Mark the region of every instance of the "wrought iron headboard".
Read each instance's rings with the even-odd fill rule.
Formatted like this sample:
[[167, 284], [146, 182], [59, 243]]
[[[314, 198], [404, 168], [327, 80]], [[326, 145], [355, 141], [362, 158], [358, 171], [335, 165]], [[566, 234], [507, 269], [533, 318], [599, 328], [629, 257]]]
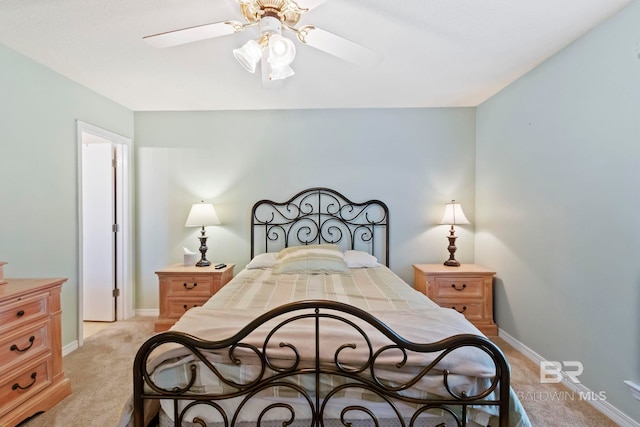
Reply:
[[378, 200], [371, 200], [360, 203], [352, 202], [337, 191], [321, 187], [314, 187], [300, 192], [286, 202], [276, 202], [269, 200], [260, 200], [254, 204], [251, 214], [251, 259], [258, 253], [277, 251], [292, 246], [329, 243], [336, 244], [344, 250], [349, 249], [365, 251], [377, 257], [379, 261], [389, 266], [389, 212], [386, 204]]

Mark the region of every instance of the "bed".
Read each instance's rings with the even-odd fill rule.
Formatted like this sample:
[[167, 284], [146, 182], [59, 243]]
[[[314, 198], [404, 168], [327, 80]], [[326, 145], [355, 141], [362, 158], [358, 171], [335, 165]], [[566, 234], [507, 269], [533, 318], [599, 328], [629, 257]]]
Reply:
[[203, 306], [190, 309], [169, 331], [153, 336], [138, 349], [133, 368], [133, 399], [129, 410], [124, 410], [122, 425], [201, 426], [445, 426], [530, 426], [526, 415], [510, 386], [510, 368], [501, 351], [455, 310], [441, 308], [403, 281], [389, 269], [389, 209], [379, 199], [356, 204], [332, 189], [312, 188], [301, 192], [284, 202], [258, 201], [251, 210], [251, 262]]

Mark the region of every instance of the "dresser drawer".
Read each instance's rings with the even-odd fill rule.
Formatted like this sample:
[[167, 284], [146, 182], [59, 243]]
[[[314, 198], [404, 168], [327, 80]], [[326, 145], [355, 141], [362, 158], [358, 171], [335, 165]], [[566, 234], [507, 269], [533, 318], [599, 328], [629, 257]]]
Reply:
[[195, 307], [200, 307], [208, 301], [209, 297], [198, 299], [199, 298], [191, 299], [176, 299], [172, 298], [168, 300], [168, 310], [167, 317], [178, 319], [188, 310]]
[[441, 307], [450, 308], [455, 310], [464, 315], [466, 319], [470, 321], [479, 320], [484, 320], [485, 316], [483, 307], [485, 303], [481, 300], [457, 301], [454, 302], [438, 300], [437, 302]]
[[37, 394], [51, 384], [51, 357], [47, 356], [39, 359], [34, 363], [11, 373], [11, 375], [3, 376], [0, 382], [0, 417]]
[[166, 297], [171, 297], [175, 296], [182, 297], [186, 296], [191, 297], [211, 296], [213, 292], [214, 281], [212, 277], [194, 276], [179, 276], [177, 277], [169, 277], [165, 278], [167, 289]]
[[48, 316], [49, 312], [48, 305], [48, 301], [49, 293], [41, 293], [30, 296], [11, 299], [0, 305], [0, 333], [14, 329], [29, 322]]
[[11, 371], [13, 367], [23, 365], [28, 360], [40, 353], [50, 350], [50, 321], [47, 319], [35, 324], [11, 333], [6, 334], [0, 337], [0, 360], [2, 364], [0, 367], [0, 374]]
[[462, 277], [436, 277], [434, 282], [435, 288], [435, 298], [473, 298], [471, 297], [483, 298], [484, 294], [484, 279], [481, 277], [470, 277], [466, 278]]

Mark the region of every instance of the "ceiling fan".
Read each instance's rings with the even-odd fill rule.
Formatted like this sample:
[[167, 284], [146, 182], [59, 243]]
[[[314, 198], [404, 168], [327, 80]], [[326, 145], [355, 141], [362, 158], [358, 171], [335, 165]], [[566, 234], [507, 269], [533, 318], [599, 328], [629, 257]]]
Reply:
[[231, 20], [201, 25], [147, 36], [142, 38], [153, 47], [165, 48], [236, 33], [255, 26], [259, 28], [260, 36], [247, 42], [244, 46], [233, 50], [233, 55], [248, 72], [255, 72], [259, 61], [261, 65], [263, 85], [270, 87], [295, 73], [290, 65], [295, 56], [295, 44], [289, 39], [282, 36], [282, 29], [294, 32], [300, 42], [328, 53], [342, 59], [364, 67], [372, 67], [381, 61], [381, 55], [370, 49], [347, 39], [312, 25], [308, 25], [296, 28], [301, 16], [327, 0], [236, 0], [239, 4], [241, 13], [246, 22]]

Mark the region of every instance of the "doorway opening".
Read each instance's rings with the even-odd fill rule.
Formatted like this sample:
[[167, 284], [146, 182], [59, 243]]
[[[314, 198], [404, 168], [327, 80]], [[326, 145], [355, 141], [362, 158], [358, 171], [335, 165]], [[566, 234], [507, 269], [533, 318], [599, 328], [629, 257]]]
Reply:
[[133, 317], [132, 225], [131, 174], [130, 167], [131, 143], [130, 139], [98, 127], [77, 120], [78, 160], [79, 257], [78, 324], [78, 345], [83, 346], [85, 321], [102, 322], [112, 322]]

